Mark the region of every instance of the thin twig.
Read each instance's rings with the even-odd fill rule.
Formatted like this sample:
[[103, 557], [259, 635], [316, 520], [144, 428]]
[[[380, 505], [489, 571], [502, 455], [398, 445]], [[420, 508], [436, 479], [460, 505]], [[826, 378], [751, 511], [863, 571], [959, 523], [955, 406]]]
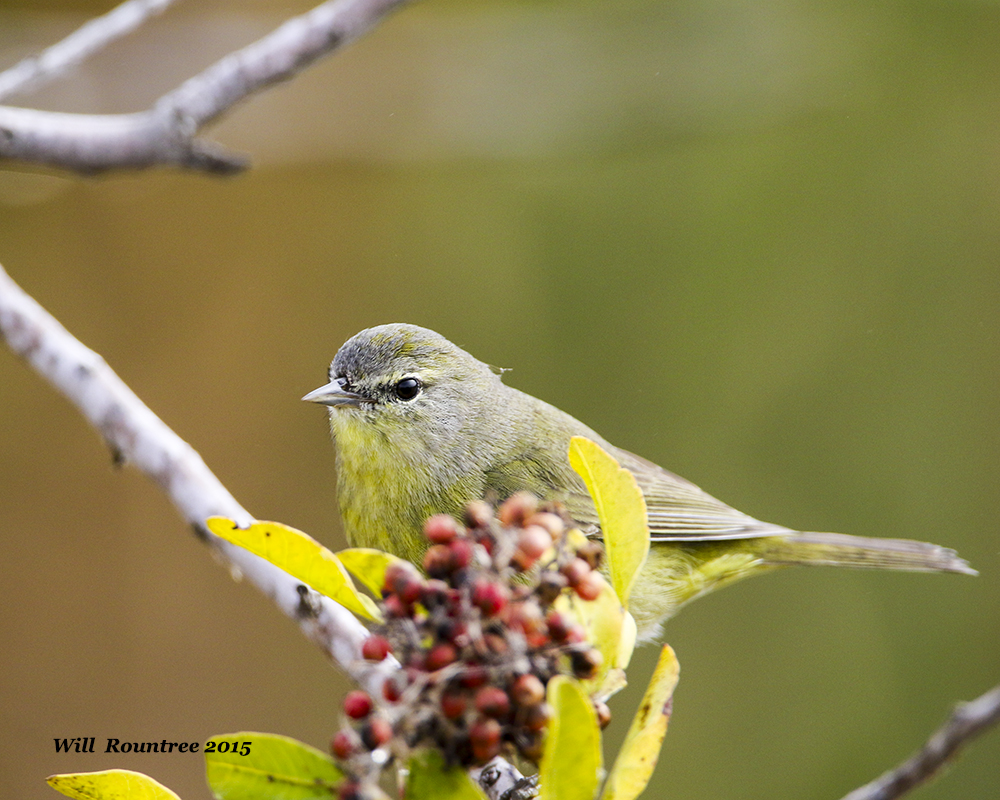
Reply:
[[89, 21], [64, 39], [40, 53], [27, 57], [12, 67], [0, 73], [0, 101], [14, 94], [33, 90], [58, 76], [116, 40], [136, 29], [151, 17], [160, 14], [176, 0], [126, 0], [106, 14]]
[[269, 35], [225, 57], [158, 100], [150, 110], [131, 114], [103, 115], [73, 114], [0, 106], [0, 157], [92, 173], [115, 169], [171, 165], [220, 174], [238, 172], [249, 166], [246, 157], [229, 152], [216, 143], [196, 138], [197, 131], [249, 96], [277, 82], [287, 80], [325, 55], [360, 37], [406, 0], [330, 0], [305, 14], [287, 21]]
[[1000, 722], [1000, 685], [972, 701], [957, 705], [946, 723], [934, 733], [923, 747], [904, 763], [868, 784], [851, 792], [842, 800], [894, 800], [929, 779], [955, 756], [967, 742]]
[[235, 576], [244, 576], [299, 625], [304, 634], [371, 691], [378, 692], [385, 672], [396, 667], [390, 659], [377, 668], [361, 658], [361, 644], [368, 634], [366, 628], [341, 605], [303, 586], [298, 580], [268, 562], [209, 533], [203, 520], [218, 514], [247, 525], [253, 518], [229, 493], [192, 447], [182, 440], [133, 393], [98, 354], [83, 345], [11, 279], [0, 266], [0, 334], [8, 345], [75, 405], [101, 435], [118, 463], [132, 464], [160, 485], [183, 517], [231, 569]]

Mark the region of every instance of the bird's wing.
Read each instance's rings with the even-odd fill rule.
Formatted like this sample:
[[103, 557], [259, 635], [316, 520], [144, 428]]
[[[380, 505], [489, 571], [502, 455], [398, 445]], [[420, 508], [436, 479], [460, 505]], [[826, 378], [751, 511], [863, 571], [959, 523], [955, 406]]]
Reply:
[[761, 521], [742, 513], [711, 496], [692, 483], [640, 457], [619, 448], [614, 448], [614, 454], [622, 466], [631, 471], [645, 497], [651, 541], [704, 541], [737, 539], [790, 534], [789, 529]]

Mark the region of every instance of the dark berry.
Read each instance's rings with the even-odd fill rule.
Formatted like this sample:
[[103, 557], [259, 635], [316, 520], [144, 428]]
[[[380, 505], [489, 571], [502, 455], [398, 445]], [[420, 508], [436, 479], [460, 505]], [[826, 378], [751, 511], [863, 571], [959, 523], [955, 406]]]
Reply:
[[464, 513], [464, 519], [467, 526], [471, 528], [482, 528], [488, 526], [493, 517], [493, 510], [491, 506], [484, 501], [474, 501], [466, 506]]
[[425, 554], [423, 561], [424, 571], [433, 578], [443, 578], [451, 574], [452, 570], [452, 555], [449, 545], [441, 544], [436, 544], [429, 548]]
[[358, 740], [356, 735], [353, 731], [345, 730], [341, 730], [332, 738], [331, 745], [331, 753], [338, 759], [345, 760], [349, 758], [356, 750], [358, 746]]
[[562, 573], [566, 578], [570, 587], [574, 587], [586, 576], [591, 573], [591, 567], [587, 562], [580, 558], [575, 558], [560, 569]]
[[392, 728], [388, 721], [382, 717], [376, 716], [365, 723], [362, 727], [360, 731], [361, 740], [369, 750], [373, 750], [387, 743], [392, 737], [393, 733]]
[[547, 725], [552, 713], [552, 708], [547, 703], [543, 702], [536, 705], [528, 707], [524, 713], [523, 722], [524, 727], [529, 731], [536, 732], [542, 731]]
[[505, 718], [510, 713], [510, 699], [503, 689], [493, 686], [485, 686], [476, 692], [475, 701], [476, 710], [487, 716], [499, 719]]
[[559, 573], [551, 571], [544, 571], [539, 577], [539, 583], [536, 591], [541, 602], [548, 604], [554, 602], [561, 592], [568, 586], [568, 582], [565, 576]]
[[611, 720], [611, 711], [607, 704], [601, 701], [595, 701], [594, 706], [598, 722], [601, 729], [603, 729], [607, 727]]
[[595, 676], [603, 661], [600, 652], [592, 648], [572, 652], [570, 656], [571, 664], [574, 675], [581, 680], [589, 679]]

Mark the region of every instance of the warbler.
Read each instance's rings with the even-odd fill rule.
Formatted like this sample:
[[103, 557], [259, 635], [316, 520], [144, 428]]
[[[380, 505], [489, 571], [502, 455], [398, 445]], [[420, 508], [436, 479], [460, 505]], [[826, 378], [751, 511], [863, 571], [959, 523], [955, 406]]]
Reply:
[[302, 399], [329, 406], [330, 427], [335, 441], [339, 504], [349, 544], [381, 549], [418, 563], [428, 544], [421, 531], [426, 517], [441, 512], [459, 516], [469, 502], [491, 496], [501, 501], [520, 489], [561, 504], [587, 535], [600, 536], [597, 513], [581, 478], [571, 469], [567, 455], [571, 436], [582, 436], [595, 441], [633, 474], [646, 502], [652, 547], [629, 600], [640, 640], [657, 637], [661, 624], [691, 599], [747, 576], [789, 565], [821, 565], [977, 574], [953, 551], [936, 545], [908, 540], [867, 538], [833, 533], [801, 532], [761, 521], [733, 509], [686, 480], [638, 456], [614, 446], [572, 416], [547, 403], [504, 384], [500, 373], [435, 332], [409, 324], [388, 324], [360, 331], [341, 347], [329, 369], [329, 382]]

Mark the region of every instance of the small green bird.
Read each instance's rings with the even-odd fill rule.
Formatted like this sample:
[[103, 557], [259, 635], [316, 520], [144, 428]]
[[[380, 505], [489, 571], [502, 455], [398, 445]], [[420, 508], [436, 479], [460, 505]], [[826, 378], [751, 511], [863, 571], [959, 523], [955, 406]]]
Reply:
[[633, 474], [646, 499], [652, 546], [629, 603], [641, 640], [657, 637], [661, 623], [694, 598], [749, 575], [793, 564], [842, 566], [978, 574], [951, 550], [922, 542], [797, 531], [757, 520], [720, 502], [691, 483], [642, 458], [614, 446], [579, 421], [551, 405], [503, 384], [498, 373], [437, 333], [409, 324], [388, 324], [364, 330], [344, 343], [330, 366], [329, 383], [302, 398], [329, 406], [330, 423], [337, 449], [338, 499], [350, 545], [378, 548], [419, 563], [427, 543], [421, 532], [425, 518], [440, 511], [460, 517], [465, 504], [491, 494], [502, 500], [520, 489], [563, 504], [584, 533], [599, 535], [598, 516], [582, 481], [568, 463], [570, 437], [584, 436], [598, 443]]

